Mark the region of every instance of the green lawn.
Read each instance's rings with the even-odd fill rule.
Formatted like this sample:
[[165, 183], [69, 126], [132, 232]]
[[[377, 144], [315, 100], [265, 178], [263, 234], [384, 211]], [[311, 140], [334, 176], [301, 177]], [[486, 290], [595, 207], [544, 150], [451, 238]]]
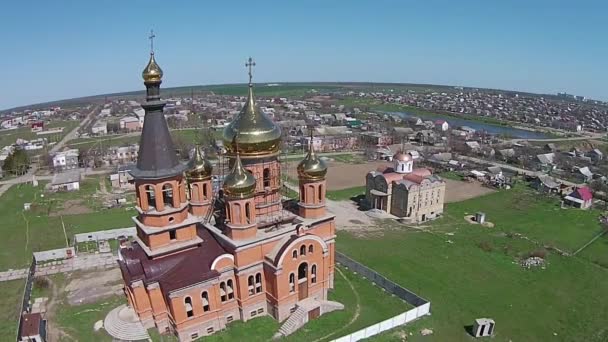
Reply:
[[[608, 270], [598, 266], [581, 257], [563, 257], [548, 251], [546, 269], [524, 270], [518, 264], [519, 259], [538, 249], [532, 242], [508, 234], [513, 231], [518, 231], [545, 241], [552, 241], [564, 247], [577, 246], [596, 232], [595, 213], [554, 209], [555, 200], [548, 200], [525, 189], [517, 188], [513, 191], [502, 191], [472, 200], [446, 205], [446, 216], [428, 225], [428, 233], [387, 222], [383, 233], [365, 237], [355, 236], [345, 232], [338, 232], [338, 250], [363, 263], [431, 301], [432, 315], [396, 330], [387, 332], [372, 340], [385, 341], [400, 340], [400, 334], [412, 332], [414, 336], [408, 336], [408, 341], [472, 341], [464, 329], [478, 317], [490, 317], [496, 320], [496, 335], [493, 341], [606, 341], [608, 337], [605, 318], [608, 313], [608, 302], [601, 299], [608, 286]], [[486, 211], [487, 220], [496, 223], [495, 229], [466, 223], [462, 216], [479, 210]], [[433, 335], [424, 337], [418, 332], [426, 327], [435, 331]], [[607, 246], [596, 253], [608, 254]]]
[[345, 154], [341, 155], [337, 155], [329, 157], [335, 161], [350, 164], [360, 164], [365, 162], [365, 158], [361, 155], [349, 154]]
[[61, 328], [64, 331], [74, 338], [75, 341], [104, 341], [111, 342], [112, 338], [103, 329], [98, 332], [94, 332], [93, 327], [95, 322], [104, 319], [108, 312], [122, 304], [126, 304], [126, 300], [124, 296], [112, 296], [114, 297], [103, 299], [96, 303], [73, 306], [66, 304], [61, 305], [56, 311], [54, 320]]
[[462, 181], [463, 179], [463, 178], [458, 172], [454, 171], [447, 171], [443, 172], [440, 172], [438, 175], [443, 178], [448, 179]]
[[365, 186], [354, 187], [345, 189], [337, 190], [327, 191], [326, 196], [329, 200], [344, 201], [349, 200], [353, 197], [365, 194]]
[[[33, 251], [45, 250], [66, 247], [66, 236], [70, 242], [74, 234], [116, 228], [128, 227], [133, 225], [131, 218], [134, 214], [134, 210], [128, 210], [124, 208], [102, 209], [100, 201], [91, 196], [98, 185], [97, 177], [83, 182], [81, 192], [61, 193], [45, 193], [41, 184], [37, 189], [28, 184], [14, 185], [4, 194], [0, 198], [0, 228], [3, 238], [0, 242], [0, 270], [25, 267], [30, 263]], [[70, 199], [81, 199], [83, 205], [95, 210], [91, 213], [74, 215], [54, 216], [49, 215], [63, 207], [65, 201]], [[26, 201], [32, 203], [32, 210], [23, 212], [23, 205]], [[63, 230], [65, 224], [65, 235]]]
[[115, 136], [112, 135], [108, 136], [88, 138], [82, 138], [71, 140], [68, 144], [70, 148], [83, 149], [89, 149], [93, 147], [99, 148], [100, 147], [104, 148], [119, 146], [125, 146], [138, 143], [140, 139], [140, 135], [122, 136]]
[[0, 282], [0, 292], [3, 296], [0, 296], [0, 306], [2, 309], [0, 312], [0, 335], [5, 337], [6, 341], [14, 341], [17, 333], [17, 326], [21, 308], [24, 287], [25, 283], [25, 279], [22, 279], [4, 282]]
[[496, 224], [501, 231], [519, 233], [544, 244], [552, 245], [564, 250], [572, 252], [585, 244], [601, 230], [598, 220], [600, 212], [596, 210], [561, 209], [557, 198], [542, 195], [529, 188], [520, 185], [511, 190], [501, 191], [488, 196], [481, 197], [467, 201], [449, 204], [448, 214], [452, 215], [455, 222], [459, 222], [464, 213], [473, 214], [478, 211], [486, 212], [486, 220]]
[[29, 140], [35, 139], [39, 137], [45, 137], [51, 142], [58, 142], [68, 133], [79, 124], [79, 121], [73, 121], [69, 120], [65, 121], [55, 121], [50, 123], [45, 126], [45, 130], [50, 129], [61, 127], [65, 127], [62, 133], [55, 134], [49, 135], [44, 135], [38, 136], [35, 132], [31, 132], [31, 128], [28, 126], [12, 130], [8, 130], [0, 132], [0, 148], [4, 146], [14, 144], [18, 138]]

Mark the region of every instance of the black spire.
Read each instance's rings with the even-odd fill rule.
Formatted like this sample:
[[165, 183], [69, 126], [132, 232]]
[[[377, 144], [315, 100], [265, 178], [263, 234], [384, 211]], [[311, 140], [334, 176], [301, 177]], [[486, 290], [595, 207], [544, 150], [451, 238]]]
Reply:
[[176, 153], [163, 111], [166, 102], [160, 100], [160, 85], [162, 82], [162, 71], [154, 59], [154, 51], [151, 51], [150, 60], [142, 74], [146, 88], [146, 102], [141, 106], [145, 111], [145, 116], [143, 128], [140, 140], [138, 159], [135, 169], [131, 171], [131, 175], [137, 179], [158, 179], [171, 177], [182, 174], [186, 168], [186, 164], [180, 162]]

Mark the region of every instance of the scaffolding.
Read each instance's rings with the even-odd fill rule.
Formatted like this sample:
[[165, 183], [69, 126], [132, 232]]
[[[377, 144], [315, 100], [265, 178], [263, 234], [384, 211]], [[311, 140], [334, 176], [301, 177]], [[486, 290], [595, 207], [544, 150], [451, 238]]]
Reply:
[[[266, 228], [267, 231], [278, 228], [281, 224], [292, 221], [295, 217], [289, 210], [295, 203], [299, 195], [293, 188], [297, 188], [296, 181], [295, 162], [289, 160], [288, 155], [288, 150], [286, 141], [282, 140], [279, 152], [277, 156], [264, 158], [261, 162], [262, 170], [269, 169], [270, 171], [269, 177], [271, 184], [264, 186], [262, 190], [256, 192], [254, 196], [264, 196], [265, 202], [256, 202], [256, 206], [261, 205], [273, 206], [278, 200], [279, 206], [279, 210], [271, 210], [266, 214], [258, 216], [258, 228]], [[221, 190], [225, 176], [230, 172], [230, 157], [224, 148], [216, 146], [217, 163], [214, 168], [213, 189], [213, 197], [211, 203], [211, 209], [204, 218], [203, 223], [210, 223], [213, 216], [216, 226], [222, 226], [225, 221], [226, 216], [224, 199]], [[256, 183], [261, 182], [265, 185], [264, 173], [263, 175], [256, 175]], [[277, 171], [273, 171], [270, 165], [278, 163]], [[271, 187], [273, 178], [279, 183]], [[277, 191], [277, 196], [272, 196], [273, 191]], [[291, 189], [288, 185], [291, 184]]]

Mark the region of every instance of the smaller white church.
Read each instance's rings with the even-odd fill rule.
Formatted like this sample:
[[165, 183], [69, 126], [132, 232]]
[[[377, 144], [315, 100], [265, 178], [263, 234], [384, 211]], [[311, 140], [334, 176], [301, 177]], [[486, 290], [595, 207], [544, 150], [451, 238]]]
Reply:
[[439, 217], [443, 212], [443, 207], [446, 184], [440, 177], [432, 174], [431, 170], [424, 168], [414, 168], [414, 158], [410, 153], [398, 152], [393, 157], [393, 165], [374, 171], [369, 172], [366, 177], [366, 199], [372, 208], [382, 210], [401, 218], [409, 219], [413, 223], [421, 223]]

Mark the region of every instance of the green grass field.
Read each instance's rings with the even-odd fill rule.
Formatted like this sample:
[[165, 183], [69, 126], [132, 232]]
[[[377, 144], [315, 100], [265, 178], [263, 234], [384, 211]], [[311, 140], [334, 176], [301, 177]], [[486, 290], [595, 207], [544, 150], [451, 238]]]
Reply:
[[[98, 183], [96, 178], [83, 181], [81, 192], [61, 193], [44, 193], [42, 184], [37, 189], [28, 184], [14, 185], [4, 194], [0, 198], [0, 215], [3, 219], [0, 223], [0, 231], [4, 237], [0, 243], [0, 270], [25, 267], [30, 263], [33, 251], [45, 250], [66, 247], [66, 234], [69, 241], [74, 234], [99, 230], [127, 227], [134, 225], [130, 218], [135, 215], [133, 210], [127, 210], [123, 208], [102, 209], [100, 201], [92, 197]], [[71, 199], [79, 199], [84, 206], [96, 210], [92, 213], [58, 216], [50, 216], [54, 212], [61, 209], [66, 201]], [[32, 210], [23, 212], [23, 204], [27, 202], [32, 203]], [[65, 224], [65, 235], [63, 230]]]
[[[465, 326], [471, 325], [477, 317], [490, 317], [496, 320], [496, 335], [492, 341], [607, 341], [608, 335], [605, 320], [608, 309], [608, 302], [601, 300], [608, 285], [608, 270], [591, 262], [585, 257], [563, 257], [548, 251], [546, 269], [524, 270], [517, 262], [539, 248], [530, 241], [512, 236], [510, 232], [518, 232], [547, 243], [555, 243], [558, 247], [569, 248], [577, 247], [596, 233], [599, 227], [595, 221], [596, 213], [556, 209], [556, 200], [549, 200], [524, 188], [517, 188], [511, 191], [503, 191], [466, 201], [447, 205], [445, 217], [426, 225], [427, 231], [386, 223], [383, 232], [363, 237], [344, 232], [338, 234], [338, 250], [363, 263], [431, 301], [431, 315], [395, 331], [389, 331], [371, 340], [386, 341], [401, 340], [400, 334], [412, 332], [407, 341], [469, 341], [474, 340], [465, 332]], [[462, 216], [484, 210], [488, 220], [496, 224], [493, 229], [467, 223]], [[594, 255], [608, 255], [608, 245], [604, 239], [588, 249]], [[425, 327], [434, 330], [434, 335], [424, 337], [418, 332]]]
[[1, 336], [5, 336], [6, 341], [14, 341], [17, 333], [17, 326], [20, 313], [25, 281], [24, 279], [22, 279], [4, 282], [0, 282], [0, 292], [3, 296], [0, 296], [0, 306], [2, 309], [0, 315], [0, 332]]
[[354, 187], [345, 189], [328, 191], [327, 190], [326, 197], [331, 200], [342, 201], [349, 200], [354, 197], [365, 194], [365, 186]]
[[31, 128], [28, 126], [12, 130], [0, 131], [0, 148], [9, 145], [14, 144], [18, 138], [29, 140], [35, 139], [39, 137], [46, 137], [51, 142], [57, 142], [60, 140], [68, 133], [79, 124], [79, 121], [74, 121], [69, 120], [65, 121], [55, 121], [50, 123], [45, 126], [45, 130], [60, 127], [65, 127], [62, 133], [47, 135], [37, 136], [36, 132], [31, 132]]
[[95, 303], [73, 306], [63, 303], [57, 308], [54, 320], [62, 329], [77, 341], [112, 341], [112, 338], [103, 330], [94, 333], [93, 326], [96, 321], [104, 319], [108, 312], [120, 305], [126, 303], [124, 296], [114, 296], [110, 298], [103, 299]]

